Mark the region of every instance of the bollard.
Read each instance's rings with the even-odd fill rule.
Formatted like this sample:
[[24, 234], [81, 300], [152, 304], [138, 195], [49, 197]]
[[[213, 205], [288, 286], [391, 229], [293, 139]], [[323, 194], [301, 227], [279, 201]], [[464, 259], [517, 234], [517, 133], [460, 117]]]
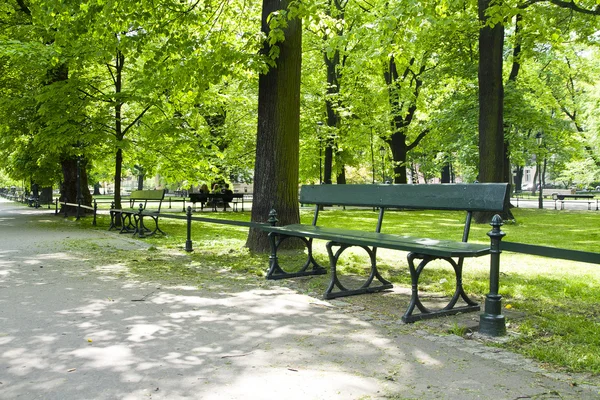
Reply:
[[59, 200], [57, 197], [55, 200], [55, 215], [58, 215], [58, 206]]
[[191, 233], [192, 214], [192, 210], [191, 206], [188, 206], [186, 215], [187, 217], [187, 238], [185, 246], [185, 251], [190, 252], [194, 251], [193, 250], [192, 246]]
[[92, 225], [95, 226], [96, 226], [96, 222], [97, 208], [97, 202], [94, 198], [94, 204], [93, 209], [94, 207], [93, 216], [93, 220]]
[[116, 214], [117, 213], [113, 211], [115, 208], [115, 203], [116, 202], [112, 201], [110, 207], [109, 213], [111, 221], [110, 222], [109, 230], [111, 230], [113, 228], [117, 229], [117, 226], [115, 222]]
[[269, 213], [269, 217], [268, 221], [271, 226], [275, 226], [276, 225], [278, 221], [277, 217], [277, 213], [275, 209], [271, 209]]
[[[275, 237], [271, 232], [269, 235], [269, 240], [271, 244], [271, 252], [269, 256], [269, 270], [267, 276], [268, 278], [273, 272], [281, 270], [278, 264], [278, 259], [276, 254]], [[275, 226], [278, 222], [276, 209], [272, 208], [269, 213], [269, 217], [267, 221], [271, 226]]]
[[499, 286], [500, 248], [500, 243], [505, 234], [500, 228], [503, 224], [502, 218], [498, 215], [495, 215], [490, 223], [492, 230], [486, 234], [491, 238], [490, 253], [490, 293], [486, 296], [484, 313], [480, 315], [480, 319], [479, 332], [491, 336], [503, 336], [506, 332], [505, 318], [502, 314], [502, 306], [501, 301], [502, 297], [499, 293]]
[[138, 237], [142, 239], [145, 235], [144, 231], [143, 216], [142, 212], [143, 214], [144, 207], [142, 203], [140, 203], [139, 206], [138, 218], [138, 222], [139, 226], [135, 226], [138, 231]]
[[67, 205], [66, 200], [64, 203], [60, 203], [64, 205], [64, 218], [67, 218], [68, 214], [67, 216]]
[[78, 198], [77, 203], [76, 220], [79, 221], [80, 219], [81, 211], [81, 199], [79, 199]]

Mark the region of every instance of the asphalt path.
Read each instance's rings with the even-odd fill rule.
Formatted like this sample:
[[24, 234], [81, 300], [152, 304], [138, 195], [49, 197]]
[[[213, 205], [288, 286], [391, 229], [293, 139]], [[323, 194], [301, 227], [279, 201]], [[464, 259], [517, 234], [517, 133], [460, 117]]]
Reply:
[[107, 253], [116, 248], [144, 252], [149, 247], [145, 242], [113, 232], [81, 229], [44, 209], [35, 210], [0, 198], [0, 399], [303, 399], [588, 399], [600, 398], [599, 387], [588, 385], [579, 377], [549, 372], [524, 357], [489, 346], [487, 342], [450, 335], [435, 335], [342, 301], [327, 302], [275, 284], [243, 287], [170, 285], [130, 278], [121, 272], [126, 267], [89, 258], [80, 242], [91, 241]]

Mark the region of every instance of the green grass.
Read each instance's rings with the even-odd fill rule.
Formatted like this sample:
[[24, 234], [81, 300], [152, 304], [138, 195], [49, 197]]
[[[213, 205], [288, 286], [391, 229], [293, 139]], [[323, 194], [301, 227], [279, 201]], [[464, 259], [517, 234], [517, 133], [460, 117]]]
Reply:
[[[531, 357], [559, 369], [576, 372], [600, 373], [600, 312], [597, 307], [600, 296], [600, 265], [580, 263], [504, 252], [501, 257], [500, 287], [508, 323], [509, 339], [498, 345]], [[183, 251], [186, 234], [184, 221], [162, 219], [161, 227], [168, 235], [144, 239], [156, 249], [136, 256], [126, 251], [111, 255], [129, 266], [131, 272], [152, 279], [182, 281], [196, 285], [235, 285], [236, 280], [245, 284], [268, 285], [265, 277], [268, 255], [251, 253], [244, 246], [247, 235], [247, 228], [205, 223], [194, 223], [192, 234], [194, 253], [188, 255]], [[508, 241], [597, 252], [600, 235], [600, 212], [563, 211], [528, 209], [512, 209], [517, 222], [503, 226]], [[383, 232], [460, 240], [465, 214], [452, 212], [388, 211], [384, 219]], [[369, 210], [327, 209], [320, 214], [319, 224], [351, 229], [373, 230], [379, 213]], [[489, 258], [482, 258], [465, 260], [464, 283], [468, 294], [481, 302], [489, 289]], [[410, 279], [404, 253], [379, 249], [378, 254], [379, 272], [396, 284], [410, 286]], [[419, 290], [449, 295], [453, 289], [452, 271], [440, 263], [424, 270]], [[368, 269], [364, 250], [352, 250], [339, 261], [342, 274], [365, 274]], [[311, 294], [321, 295], [328, 282], [327, 275], [302, 279], [300, 284], [292, 280], [280, 282]], [[488, 243], [489, 225], [473, 225], [469, 241]], [[228, 213], [204, 213], [210, 217], [249, 221], [250, 213]], [[323, 241], [315, 243], [315, 257], [324, 265], [328, 264]], [[303, 258], [303, 251], [290, 251], [281, 257], [299, 264]], [[311, 223], [313, 210], [303, 210], [300, 215], [303, 223]], [[98, 229], [107, 229], [109, 217], [99, 216]], [[450, 329], [455, 335], [466, 331], [458, 324]], [[91, 217], [79, 222], [82, 227], [90, 227]], [[164, 251], [176, 253], [180, 257], [164, 257]]]

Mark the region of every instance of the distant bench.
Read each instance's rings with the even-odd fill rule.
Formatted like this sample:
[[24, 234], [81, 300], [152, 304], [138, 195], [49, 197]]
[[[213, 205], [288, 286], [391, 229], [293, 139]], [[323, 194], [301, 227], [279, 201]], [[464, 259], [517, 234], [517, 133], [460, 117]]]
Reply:
[[[129, 200], [130, 209], [115, 209], [113, 205], [110, 210], [110, 215], [111, 221], [109, 229], [120, 229], [120, 233], [129, 233], [138, 234], [140, 237], [153, 235], [157, 232], [165, 233], [159, 227], [159, 217], [163, 200], [165, 196], [165, 190], [135, 190], [130, 193]], [[145, 226], [143, 220], [144, 215], [152, 218], [154, 222], [154, 229], [150, 229]], [[158, 203], [158, 208], [151, 211], [146, 210], [149, 201], [154, 203]], [[135, 207], [136, 203], [144, 201], [136, 209]], [[117, 225], [118, 220], [122, 226], [118, 227]]]
[[244, 195], [241, 193], [208, 193], [210, 194], [202, 193], [189, 193], [190, 202], [192, 202], [195, 208], [196, 203], [201, 203], [201, 210], [203, 210], [205, 205], [210, 202], [213, 211], [217, 211], [218, 205], [222, 203], [223, 211], [227, 211], [226, 210], [228, 203], [232, 203], [232, 210], [237, 212], [238, 208], [238, 202], [242, 201], [241, 202], [242, 207], [242, 211], [244, 211]]
[[[560, 200], [561, 208], [559, 209], [564, 210], [564, 206], [565, 200], [575, 200], [582, 199], [587, 200], [588, 210], [591, 210], [591, 205], [594, 201], [594, 195], [592, 194], [564, 194], [552, 193], [552, 197], [555, 202], [555, 211], [557, 208], [557, 204]], [[596, 200], [596, 211], [598, 211], [598, 200]]]
[[[499, 244], [503, 233], [489, 234], [492, 239], [491, 244], [467, 244], [473, 212], [478, 211], [494, 213], [503, 211], [509, 195], [509, 184], [473, 184], [391, 185], [308, 185], [301, 188], [300, 202], [304, 204], [315, 204], [315, 209], [312, 224], [294, 224], [276, 227], [276, 214], [273, 210], [271, 217], [272, 226], [260, 227], [269, 232], [271, 252], [267, 279], [279, 279], [328, 273], [313, 257], [312, 243], [314, 239], [326, 240], [331, 272], [330, 283], [323, 296], [327, 299], [358, 294], [375, 292], [392, 288], [392, 284], [382, 277], [378, 271], [376, 263], [376, 248], [384, 248], [409, 252], [407, 259], [412, 281], [412, 293], [409, 305], [402, 319], [406, 322], [461, 312], [479, 310], [480, 306], [467, 296], [462, 285], [462, 270], [464, 257], [478, 257], [492, 254], [491, 262], [499, 264]], [[461, 241], [432, 239], [413, 236], [381, 233], [385, 211], [394, 208], [427, 210], [434, 209], [451, 211], [455, 210], [466, 211], [466, 218]], [[454, 295], [444, 309], [432, 311], [425, 307], [419, 298], [419, 278], [427, 263], [437, 259], [445, 260], [453, 267], [456, 279]], [[379, 217], [374, 231], [370, 232], [317, 225], [319, 210], [326, 205], [373, 207], [379, 208]], [[370, 257], [370, 273], [365, 283], [358, 289], [347, 289], [339, 280], [336, 266], [343, 251], [353, 246], [362, 247]], [[280, 266], [277, 253], [282, 243], [292, 237], [300, 238], [306, 245], [308, 252], [307, 260], [297, 272], [287, 272]], [[495, 217], [495, 232], [500, 232], [501, 218]], [[460, 297], [465, 302], [465, 306], [455, 306]], [[416, 226], [408, 234], [415, 234], [420, 227]], [[416, 306], [421, 314], [412, 314]], [[372, 287], [373, 280], [379, 281]], [[415, 260], [422, 260], [416, 266]]]

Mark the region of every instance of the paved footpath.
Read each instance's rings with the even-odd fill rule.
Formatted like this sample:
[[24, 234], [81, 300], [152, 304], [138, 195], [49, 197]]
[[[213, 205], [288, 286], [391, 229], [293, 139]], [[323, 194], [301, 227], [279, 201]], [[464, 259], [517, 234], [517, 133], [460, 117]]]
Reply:
[[275, 285], [242, 289], [178, 286], [131, 280], [119, 274], [120, 265], [98, 265], [97, 261], [87, 258], [77, 241], [83, 238], [94, 239], [95, 243], [107, 252], [114, 248], [146, 249], [144, 242], [110, 232], [77, 229], [72, 222], [59, 220], [47, 210], [36, 210], [0, 199], [0, 399], [248, 399], [525, 399], [600, 399], [599, 388], [575, 382], [568, 375], [551, 375], [520, 356], [455, 336], [438, 336], [414, 329], [397, 330], [398, 321], [381, 321], [365, 312], [350, 312], [352, 307], [343, 302], [328, 303]]

